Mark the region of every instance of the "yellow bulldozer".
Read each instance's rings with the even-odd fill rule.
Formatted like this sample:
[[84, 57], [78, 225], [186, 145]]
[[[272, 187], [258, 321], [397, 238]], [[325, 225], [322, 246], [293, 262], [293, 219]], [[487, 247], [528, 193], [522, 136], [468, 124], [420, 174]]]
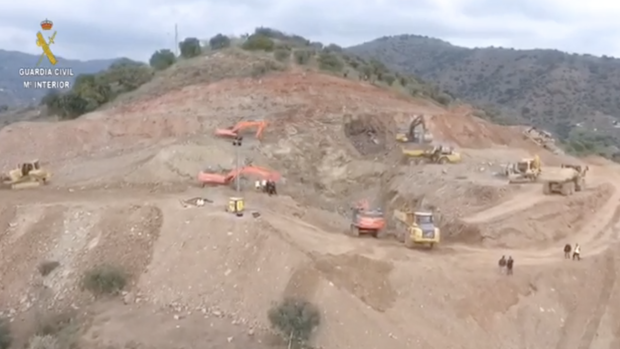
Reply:
[[402, 148], [402, 152], [405, 162], [413, 161], [420, 164], [423, 163], [442, 164], [451, 163], [449, 164], [459, 163], [462, 159], [461, 154], [457, 152], [451, 147], [439, 145], [431, 148], [413, 149]]
[[7, 173], [2, 174], [2, 183], [6, 186], [10, 186], [11, 189], [20, 189], [40, 186], [41, 185], [47, 184], [51, 176], [50, 172], [40, 166], [40, 162], [37, 160], [24, 163], [18, 165]]
[[506, 175], [509, 179], [509, 183], [516, 183], [533, 182], [537, 181], [541, 173], [541, 168], [542, 166], [541, 161], [538, 155], [536, 155], [532, 158], [526, 158], [522, 159], [516, 163], [510, 164], [506, 167]]
[[433, 213], [429, 212], [416, 211], [416, 212], [396, 210], [394, 212], [394, 219], [404, 224], [406, 228], [404, 239], [404, 243], [406, 247], [411, 248], [418, 246], [425, 246], [432, 249], [434, 245], [439, 243], [441, 238], [440, 229], [435, 226], [434, 217]]

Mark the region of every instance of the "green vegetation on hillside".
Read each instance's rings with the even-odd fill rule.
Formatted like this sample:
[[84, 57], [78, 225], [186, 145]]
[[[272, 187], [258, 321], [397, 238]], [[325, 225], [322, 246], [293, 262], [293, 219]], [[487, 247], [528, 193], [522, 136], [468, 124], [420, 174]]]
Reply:
[[297, 35], [289, 35], [274, 29], [261, 27], [256, 29], [253, 34], [240, 37], [228, 37], [222, 34], [217, 34], [208, 41], [208, 47], [204, 47], [197, 38], [187, 38], [179, 44], [180, 57], [176, 57], [173, 52], [167, 49], [161, 49], [154, 52], [149, 61], [149, 65], [125, 59], [115, 63], [108, 69], [97, 74], [87, 74], [78, 76], [71, 91], [64, 93], [53, 92], [44, 97], [42, 104], [46, 105], [51, 113], [58, 115], [62, 119], [73, 119], [113, 101], [119, 96], [135, 90], [153, 79], [160, 72], [164, 73], [180, 62], [205, 54], [234, 47], [255, 54], [259, 57], [272, 59], [254, 68], [251, 75], [256, 77], [271, 72], [281, 70], [288, 65], [297, 65], [320, 70], [327, 73], [350, 79], [366, 80], [377, 86], [395, 90], [406, 95], [431, 99], [443, 105], [449, 105], [454, 100], [450, 95], [413, 76], [394, 72], [377, 60], [367, 60], [345, 52], [342, 48], [334, 44], [326, 45], [311, 41]]
[[502, 123], [529, 124], [550, 131], [566, 145], [568, 151], [581, 154], [593, 153], [611, 156], [620, 148], [620, 129], [612, 127], [612, 120], [620, 118], [620, 59], [566, 53], [555, 50], [517, 50], [491, 47], [470, 49], [456, 46], [441, 40], [415, 35], [401, 35], [382, 38], [346, 49], [347, 51], [369, 59], [377, 59], [391, 68], [401, 72], [415, 74], [441, 87], [456, 97], [478, 105], [484, 105], [501, 112], [501, 119], [490, 119]]

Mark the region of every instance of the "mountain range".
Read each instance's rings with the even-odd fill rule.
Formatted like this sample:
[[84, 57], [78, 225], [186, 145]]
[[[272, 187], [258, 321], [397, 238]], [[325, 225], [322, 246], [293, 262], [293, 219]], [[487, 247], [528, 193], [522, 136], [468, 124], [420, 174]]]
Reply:
[[482, 48], [470, 48], [460, 47], [438, 39], [415, 35], [400, 35], [386, 37], [348, 48], [349, 52], [370, 59], [375, 59], [398, 71], [413, 74], [435, 84], [448, 93], [465, 101], [499, 110], [510, 122], [531, 124], [548, 130], [564, 140], [570, 140], [586, 138], [607, 145], [620, 144], [620, 130], [617, 125], [620, 114], [620, 59], [605, 56], [599, 57], [588, 55], [571, 54], [551, 49], [520, 50], [494, 47]]

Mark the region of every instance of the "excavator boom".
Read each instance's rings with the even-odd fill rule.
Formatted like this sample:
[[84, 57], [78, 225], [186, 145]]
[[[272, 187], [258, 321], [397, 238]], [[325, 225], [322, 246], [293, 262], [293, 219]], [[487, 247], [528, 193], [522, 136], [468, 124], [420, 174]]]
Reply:
[[281, 175], [277, 172], [265, 168], [253, 166], [249, 166], [233, 170], [226, 174], [211, 173], [203, 171], [198, 174], [198, 180], [202, 186], [209, 185], [229, 185], [237, 176], [247, 174], [253, 174], [258, 176], [263, 179], [271, 180], [276, 182], [281, 179]]
[[218, 129], [214, 132], [217, 136], [226, 137], [233, 138], [231, 137], [236, 137], [245, 129], [253, 127], [257, 127], [256, 135], [255, 135], [257, 139], [260, 139], [266, 126], [266, 121], [243, 121], [236, 124], [235, 126], [223, 129]]

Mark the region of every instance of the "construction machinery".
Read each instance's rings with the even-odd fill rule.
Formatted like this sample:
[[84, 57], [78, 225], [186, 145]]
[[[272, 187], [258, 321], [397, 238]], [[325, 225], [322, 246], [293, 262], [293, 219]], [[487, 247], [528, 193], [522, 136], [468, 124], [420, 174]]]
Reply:
[[509, 164], [506, 168], [505, 173], [509, 180], [509, 183], [515, 183], [536, 182], [542, 171], [542, 166], [541, 161], [538, 155], [536, 155], [532, 158], [525, 158], [515, 163]]
[[257, 139], [261, 139], [263, 131], [267, 125], [266, 121], [262, 120], [258, 121], [242, 121], [231, 127], [223, 129], [216, 129], [215, 134], [218, 136], [223, 137], [234, 138], [239, 136], [242, 131], [249, 128], [256, 127], [257, 130], [255, 135]]
[[543, 194], [548, 195], [556, 193], [566, 196], [572, 195], [573, 193], [581, 191], [585, 189], [585, 177], [590, 167], [586, 166], [568, 164], [564, 164], [559, 167], [545, 167], [545, 170], [541, 173], [540, 178], [543, 184]]
[[426, 127], [425, 120], [423, 115], [416, 115], [412, 120], [406, 130], [400, 130], [396, 135], [396, 141], [403, 143], [416, 143], [420, 144], [429, 143], [433, 140], [432, 134], [428, 133]]
[[417, 163], [423, 163], [444, 164], [448, 163], [452, 164], [461, 162], [461, 154], [455, 151], [452, 147], [442, 145], [438, 145], [430, 148], [412, 149], [402, 149], [402, 153], [405, 160], [409, 161], [413, 160]]
[[270, 180], [276, 182], [281, 179], [281, 175], [274, 171], [268, 169], [255, 166], [247, 166], [242, 168], [236, 169], [224, 174], [205, 171], [199, 172], [197, 178], [202, 187], [209, 185], [213, 186], [216, 185], [227, 185], [233, 182], [236, 177], [242, 175], [255, 175], [267, 180]]
[[439, 243], [441, 238], [440, 229], [435, 226], [433, 213], [420, 211], [414, 212], [408, 211], [394, 210], [394, 219], [405, 224], [406, 228], [404, 239], [404, 243], [406, 247], [411, 248], [418, 246], [425, 246], [429, 248], [433, 248], [435, 244]]
[[383, 211], [380, 209], [371, 209], [368, 202], [364, 200], [357, 203], [355, 207], [352, 208], [352, 221], [350, 225], [350, 236], [370, 235], [376, 238], [379, 234], [386, 226], [386, 222]]
[[9, 185], [13, 189], [20, 189], [40, 186], [41, 185], [47, 184], [52, 174], [47, 170], [41, 167], [39, 160], [32, 160], [34, 161], [19, 164], [7, 173], [2, 175], [2, 181], [4, 185]]

